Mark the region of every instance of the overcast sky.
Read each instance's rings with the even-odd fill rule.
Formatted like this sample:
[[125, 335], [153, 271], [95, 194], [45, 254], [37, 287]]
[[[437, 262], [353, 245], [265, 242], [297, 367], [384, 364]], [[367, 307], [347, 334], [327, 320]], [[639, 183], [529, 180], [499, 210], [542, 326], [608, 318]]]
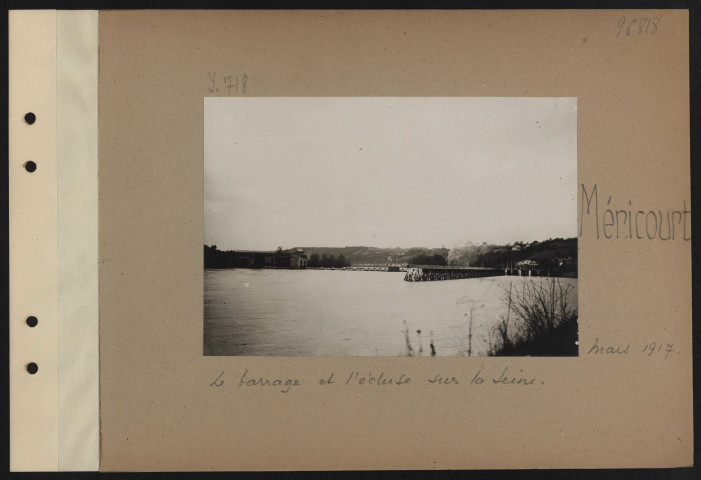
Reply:
[[576, 236], [576, 98], [298, 98], [205, 98], [205, 243], [224, 249], [248, 249], [265, 250], [298, 246], [455, 247], [471, 242], [503, 243]]

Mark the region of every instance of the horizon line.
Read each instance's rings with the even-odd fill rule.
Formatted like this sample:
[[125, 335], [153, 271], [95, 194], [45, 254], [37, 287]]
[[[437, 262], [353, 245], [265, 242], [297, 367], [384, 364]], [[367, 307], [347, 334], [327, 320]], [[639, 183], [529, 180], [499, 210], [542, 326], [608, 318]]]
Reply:
[[[577, 235], [570, 237], [552, 237], [542, 240], [538, 240], [526, 241], [518, 240], [511, 242], [503, 243], [477, 242], [467, 241], [473, 245], [464, 245], [450, 247], [446, 246], [429, 247], [423, 246], [399, 247], [401, 246], [390, 247], [386, 247], [367, 245], [326, 246], [303, 246], [297, 245], [290, 247], [284, 247], [280, 246], [268, 249], [246, 248], [233, 248], [230, 250], [260, 251], [262, 252], [269, 251], [273, 252], [280, 248], [284, 251], [299, 248], [318, 249], [322, 248], [327, 249], [360, 248], [369, 248], [397, 250], [422, 249], [430, 250], [445, 249], [450, 250], [460, 248], [467, 248], [471, 246], [501, 246], [514, 245], [518, 243], [526, 245], [536, 242], [541, 243], [554, 240], [565, 240], [578, 239]], [[219, 245], [216, 242], [211, 244], [203, 243], [203, 245], [211, 247]]]

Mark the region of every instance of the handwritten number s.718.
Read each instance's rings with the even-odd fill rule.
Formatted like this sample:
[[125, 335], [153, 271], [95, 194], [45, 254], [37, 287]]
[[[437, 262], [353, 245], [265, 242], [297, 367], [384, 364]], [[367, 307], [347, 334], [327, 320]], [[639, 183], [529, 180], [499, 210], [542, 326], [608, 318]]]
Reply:
[[210, 93], [218, 93], [220, 90], [220, 85], [222, 88], [222, 92], [229, 96], [240, 92], [244, 94], [247, 93], [247, 83], [248, 77], [246, 73], [243, 73], [241, 77], [233, 74], [223, 75], [217, 76], [216, 72], [208, 72], [209, 82], [207, 90]]

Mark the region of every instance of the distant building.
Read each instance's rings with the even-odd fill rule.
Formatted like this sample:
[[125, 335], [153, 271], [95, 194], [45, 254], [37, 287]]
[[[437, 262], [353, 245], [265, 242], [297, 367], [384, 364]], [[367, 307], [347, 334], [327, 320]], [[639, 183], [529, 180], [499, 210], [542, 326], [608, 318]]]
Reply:
[[303, 269], [307, 268], [307, 263], [308, 261], [307, 256], [301, 248], [298, 248], [291, 252], [290, 261], [290, 268], [295, 269]]
[[558, 264], [561, 269], [566, 269], [571, 268], [576, 266], [576, 261], [571, 257], [567, 257], [565, 258], [556, 258], [556, 261], [558, 261]]
[[523, 270], [534, 270], [538, 268], [538, 263], [533, 260], [527, 259], [528, 260], [523, 260], [516, 263], [515, 265], [516, 269]]

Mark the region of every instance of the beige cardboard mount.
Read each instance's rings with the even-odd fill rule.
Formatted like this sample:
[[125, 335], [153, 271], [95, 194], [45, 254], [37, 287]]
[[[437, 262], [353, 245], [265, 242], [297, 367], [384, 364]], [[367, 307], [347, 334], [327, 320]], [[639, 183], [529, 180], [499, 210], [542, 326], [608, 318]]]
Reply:
[[[556, 11], [103, 11], [98, 14], [99, 78], [98, 144], [100, 471], [677, 467], [693, 465], [691, 298], [690, 226], [674, 239], [611, 237], [606, 211], [630, 210], [632, 215], [690, 211], [688, 11], [677, 10]], [[578, 106], [579, 302], [579, 358], [203, 357], [203, 98], [227, 96], [423, 96], [576, 97]], [[50, 270], [61, 261], [61, 215], [52, 204], [27, 201], [26, 171], [12, 171], [20, 149], [40, 146], [21, 142], [11, 120], [11, 231], [13, 449], [24, 449], [22, 409], [14, 400], [32, 392], [21, 366], [21, 351], [38, 351], [19, 329], [29, 307], [20, 307], [29, 294], [19, 268]], [[59, 240], [59, 247], [47, 245], [44, 263], [28, 263], [16, 246], [27, 234], [16, 216], [35, 208], [47, 208], [39, 222], [42, 234]], [[411, 385], [369, 389], [318, 384], [332, 372], [342, 377], [352, 371], [411, 376]], [[286, 393], [238, 387], [238, 379], [245, 368], [262, 377], [300, 380], [301, 385]], [[212, 74], [246, 77], [246, 91], [212, 90]], [[495, 385], [491, 380], [506, 368], [537, 380], [536, 385]], [[43, 315], [57, 318], [55, 277], [42, 276], [47, 305]], [[463, 379], [459, 385], [437, 386], [426, 381], [439, 373]], [[46, 363], [55, 357], [61, 339], [47, 336]], [[23, 107], [11, 81], [11, 119]], [[48, 378], [49, 395], [58, 398], [59, 379]], [[60, 430], [49, 421], [49, 434], [57, 438]], [[486, 383], [470, 383], [479, 371]], [[46, 399], [47, 415], [58, 407]], [[214, 382], [223, 371], [225, 385]]]

